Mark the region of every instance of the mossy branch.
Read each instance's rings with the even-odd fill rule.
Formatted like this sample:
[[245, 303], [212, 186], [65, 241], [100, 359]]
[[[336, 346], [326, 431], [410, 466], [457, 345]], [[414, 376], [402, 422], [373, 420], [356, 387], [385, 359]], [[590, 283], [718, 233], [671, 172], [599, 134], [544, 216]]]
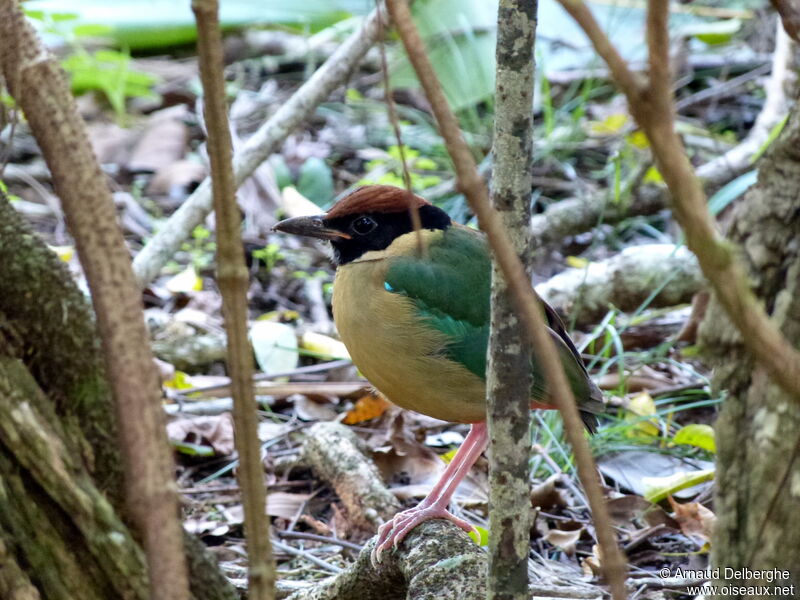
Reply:
[[15, 0], [0, 0], [0, 67], [9, 91], [23, 111], [52, 173], [55, 190], [62, 201], [68, 225], [75, 239], [79, 257], [91, 291], [107, 368], [114, 397], [124, 465], [127, 512], [144, 541], [148, 563], [152, 598], [186, 599], [189, 595], [176, 489], [172, 477], [173, 466], [165, 432], [159, 381], [143, 319], [140, 295], [134, 279], [128, 252], [116, 220], [116, 210], [102, 172], [92, 152], [84, 124], [79, 115], [64, 74], [57, 62], [43, 46]]

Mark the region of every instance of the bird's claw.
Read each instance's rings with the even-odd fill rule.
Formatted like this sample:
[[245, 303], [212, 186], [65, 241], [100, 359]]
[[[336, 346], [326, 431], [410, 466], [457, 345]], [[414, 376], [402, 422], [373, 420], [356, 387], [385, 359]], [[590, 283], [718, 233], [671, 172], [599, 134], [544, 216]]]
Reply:
[[468, 533], [473, 532], [478, 533], [475, 527], [468, 522], [454, 515], [444, 508], [434, 505], [426, 506], [421, 505], [398, 513], [390, 520], [380, 526], [378, 530], [377, 540], [371, 556], [371, 561], [374, 566], [380, 563], [382, 552], [390, 548], [396, 548], [415, 527], [427, 520], [439, 518], [450, 521]]

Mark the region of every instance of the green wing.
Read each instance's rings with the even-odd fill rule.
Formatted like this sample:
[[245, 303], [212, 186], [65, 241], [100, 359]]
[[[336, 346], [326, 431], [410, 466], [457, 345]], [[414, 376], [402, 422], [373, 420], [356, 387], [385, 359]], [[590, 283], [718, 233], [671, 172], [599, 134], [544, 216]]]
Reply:
[[490, 286], [491, 268], [488, 250], [485, 240], [477, 233], [461, 228], [451, 227], [437, 240], [429, 245], [425, 259], [415, 255], [393, 258], [385, 280], [386, 289], [409, 297], [428, 324], [444, 334], [449, 341], [445, 349], [448, 358], [461, 364], [481, 378], [485, 377], [490, 311]]
[[[412, 300], [420, 314], [430, 326], [445, 334], [449, 341], [444, 351], [448, 357], [485, 380], [486, 356], [489, 337], [491, 266], [488, 248], [485, 239], [476, 232], [461, 228], [452, 227], [428, 247], [428, 256], [424, 258], [414, 255], [393, 258], [385, 280], [386, 289], [391, 292], [403, 294]], [[555, 311], [543, 302], [546, 321], [578, 403], [583, 411], [602, 412], [601, 393], [591, 380], [579, 354]], [[532, 365], [534, 376], [532, 396], [538, 399], [544, 398], [547, 389], [535, 360]]]

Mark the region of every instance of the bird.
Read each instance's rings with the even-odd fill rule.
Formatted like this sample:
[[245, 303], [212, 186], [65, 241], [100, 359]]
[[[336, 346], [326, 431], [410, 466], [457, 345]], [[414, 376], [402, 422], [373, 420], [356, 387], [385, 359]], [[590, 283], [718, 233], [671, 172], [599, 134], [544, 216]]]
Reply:
[[[480, 232], [454, 222], [446, 212], [406, 189], [385, 185], [364, 185], [345, 196], [322, 215], [292, 217], [274, 225], [275, 231], [330, 241], [335, 272], [331, 305], [336, 328], [356, 367], [381, 394], [400, 407], [442, 420], [470, 424], [469, 433], [429, 494], [415, 507], [400, 512], [380, 527], [372, 559], [380, 560], [381, 552], [398, 545], [418, 524], [433, 518], [447, 519], [466, 531], [475, 530], [471, 524], [449, 512], [448, 507], [456, 488], [488, 445], [486, 418], [486, 359], [490, 322], [491, 259], [486, 237]], [[596, 414], [603, 412], [602, 392], [592, 381], [575, 346], [555, 310], [542, 301], [547, 326], [588, 431], [596, 430]], [[532, 358], [531, 409], [554, 409], [539, 367]], [[419, 228], [415, 230], [412, 209], [417, 211]]]

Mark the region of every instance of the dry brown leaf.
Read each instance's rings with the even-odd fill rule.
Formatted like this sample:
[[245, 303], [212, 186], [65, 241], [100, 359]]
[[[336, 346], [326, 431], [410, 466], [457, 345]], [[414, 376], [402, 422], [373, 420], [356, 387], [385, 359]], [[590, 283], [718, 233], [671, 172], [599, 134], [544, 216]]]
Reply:
[[180, 418], [168, 423], [167, 428], [168, 438], [186, 443], [211, 446], [217, 455], [224, 456], [232, 454], [234, 450], [233, 420], [228, 412], [220, 415], [212, 416], [185, 418]]
[[326, 402], [318, 402], [303, 394], [294, 394], [287, 399], [293, 403], [295, 413], [300, 420], [307, 421], [330, 421], [335, 419], [337, 414], [331, 404], [331, 398], [328, 398]]
[[583, 531], [583, 527], [573, 530], [550, 529], [544, 537], [545, 541], [561, 549], [569, 555], [572, 556], [575, 552], [577, 543], [580, 538]]
[[710, 542], [714, 526], [716, 521], [716, 517], [712, 511], [698, 502], [679, 503], [670, 496], [668, 500], [674, 512], [674, 516], [684, 534], [698, 543], [701, 547]]
[[114, 123], [93, 122], [87, 126], [87, 133], [90, 139], [90, 143], [99, 163], [104, 164], [123, 164], [127, 161], [129, 154], [129, 148], [137, 134], [129, 129], [125, 129]]
[[308, 494], [295, 494], [284, 492], [277, 491], [268, 493], [267, 498], [267, 515], [289, 519], [293, 519], [306, 503], [311, 496]]
[[678, 523], [659, 506], [638, 495], [624, 495], [609, 500], [607, 504], [611, 518], [615, 524], [621, 527], [637, 527], [636, 521], [640, 521], [651, 527], [662, 525], [678, 530]]
[[531, 506], [546, 509], [556, 507], [567, 507], [568, 503], [557, 486], [560, 482], [562, 477], [561, 474], [554, 474], [545, 481], [533, 487], [531, 494]]
[[188, 138], [188, 128], [185, 122], [188, 117], [188, 109], [185, 105], [182, 104], [160, 110], [151, 114], [148, 119], [143, 134], [134, 148], [127, 167], [133, 172], [157, 172], [184, 157]]
[[593, 577], [604, 575], [602, 574], [601, 559], [599, 553], [599, 546], [595, 544], [592, 548], [592, 555], [585, 558], [581, 561], [581, 568], [583, 573], [588, 576]]
[[[276, 491], [268, 493], [266, 511], [269, 516], [279, 517], [286, 519], [294, 519], [311, 496], [308, 494], [296, 494], [285, 492]], [[242, 504], [236, 504], [226, 508], [223, 512], [227, 523], [231, 525], [238, 525], [243, 523], [244, 519], [244, 512]]]
[[146, 188], [148, 194], [160, 196], [167, 196], [173, 198], [183, 198], [206, 177], [207, 171], [203, 165], [191, 160], [176, 160], [158, 169]]

